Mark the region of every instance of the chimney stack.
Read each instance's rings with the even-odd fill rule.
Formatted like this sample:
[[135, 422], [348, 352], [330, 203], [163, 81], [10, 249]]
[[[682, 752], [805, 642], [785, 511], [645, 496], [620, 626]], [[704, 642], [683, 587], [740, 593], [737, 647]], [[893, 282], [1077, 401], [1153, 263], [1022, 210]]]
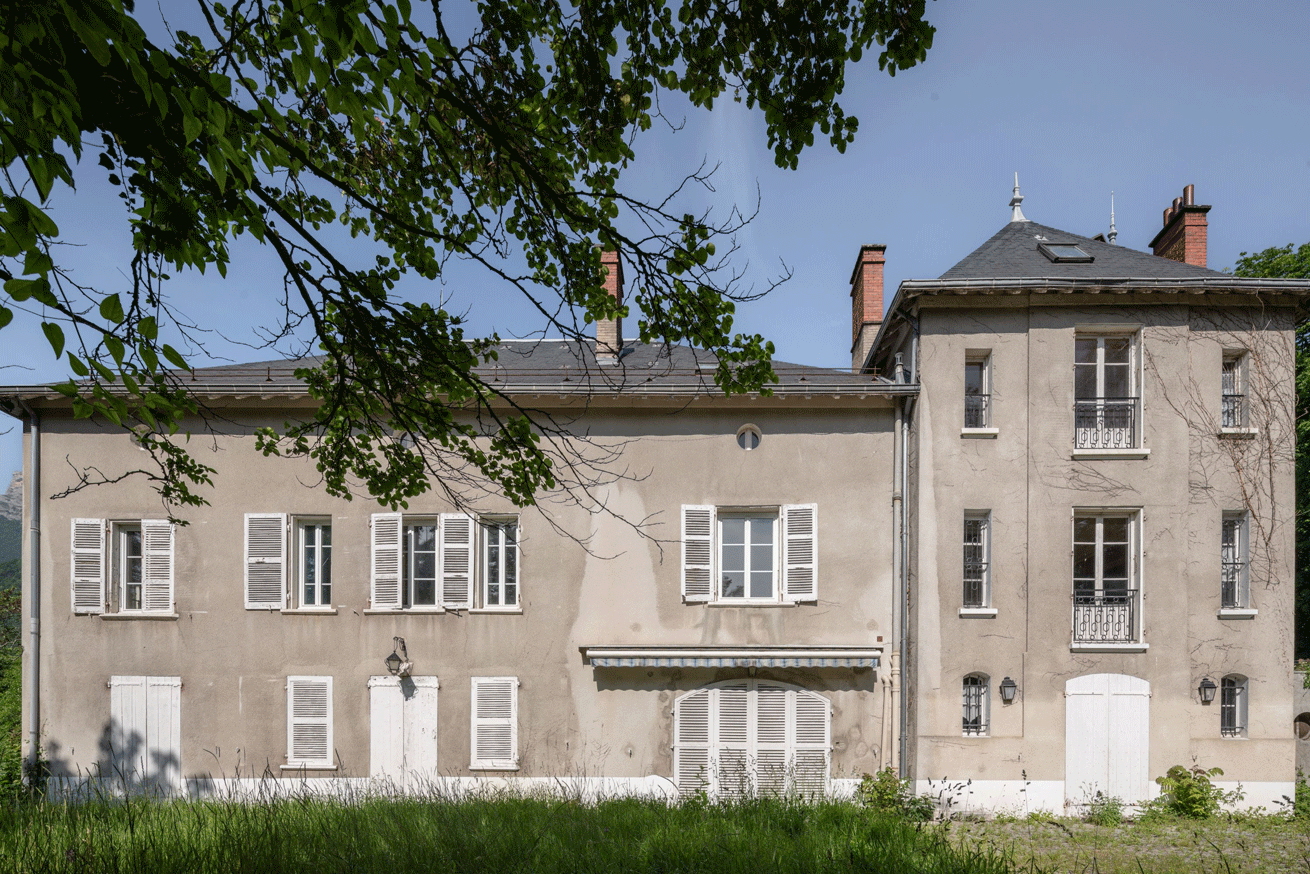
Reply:
[[[598, 362], [610, 364], [617, 362], [623, 343], [622, 336], [621, 315], [614, 318], [597, 320], [595, 353]], [[601, 253], [602, 266], [606, 271], [604, 282], [604, 288], [621, 306], [623, 302], [623, 278], [622, 265], [617, 250], [603, 249]]]
[[1184, 187], [1183, 197], [1173, 199], [1173, 204], [1163, 213], [1163, 228], [1150, 243], [1153, 253], [1158, 256], [1200, 267], [1207, 267], [1207, 247], [1208, 223], [1206, 215], [1211, 207], [1207, 205], [1195, 205], [1194, 185], [1190, 184]]
[[886, 245], [863, 245], [861, 249], [851, 277], [852, 321], [852, 370], [859, 373], [865, 366], [883, 318], [883, 277]]

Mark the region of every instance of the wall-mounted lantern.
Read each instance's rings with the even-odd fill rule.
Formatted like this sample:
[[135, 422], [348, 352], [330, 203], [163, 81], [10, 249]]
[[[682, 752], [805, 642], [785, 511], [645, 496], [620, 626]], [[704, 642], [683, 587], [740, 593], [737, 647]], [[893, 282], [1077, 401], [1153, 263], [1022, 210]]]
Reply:
[[412, 663], [409, 659], [404, 639], [398, 636], [393, 638], [393, 651], [384, 661], [389, 673], [401, 677], [408, 677], [412, 668]]
[[1011, 678], [1007, 676], [1001, 682], [999, 686], [1000, 695], [1003, 703], [1007, 705], [1014, 701], [1018, 688], [1016, 682]]
[[1202, 704], [1207, 705], [1213, 701], [1217, 687], [1215, 683], [1207, 676], [1199, 684], [1198, 690]]

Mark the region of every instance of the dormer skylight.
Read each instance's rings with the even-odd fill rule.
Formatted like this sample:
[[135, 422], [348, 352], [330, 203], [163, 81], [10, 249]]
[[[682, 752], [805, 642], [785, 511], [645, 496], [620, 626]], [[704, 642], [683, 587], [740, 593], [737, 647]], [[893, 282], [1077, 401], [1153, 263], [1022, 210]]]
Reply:
[[1093, 257], [1081, 249], [1077, 244], [1068, 243], [1039, 242], [1039, 250], [1051, 261], [1057, 263], [1089, 263], [1093, 261]]

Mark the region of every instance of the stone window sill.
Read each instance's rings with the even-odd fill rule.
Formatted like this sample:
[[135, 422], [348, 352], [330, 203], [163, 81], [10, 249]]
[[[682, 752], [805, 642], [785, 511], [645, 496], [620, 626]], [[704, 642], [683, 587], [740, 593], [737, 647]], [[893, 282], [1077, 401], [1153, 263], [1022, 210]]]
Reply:
[[1220, 439], [1252, 439], [1258, 435], [1258, 429], [1250, 427], [1243, 427], [1237, 428], [1229, 427], [1225, 427], [1220, 429], [1217, 435]]
[[999, 611], [995, 608], [972, 608], [960, 607], [959, 612], [959, 618], [995, 618]]
[[1076, 460], [1097, 459], [1143, 459], [1148, 458], [1151, 450], [1144, 448], [1135, 449], [1073, 449], [1071, 457]]
[[970, 428], [966, 427], [961, 430], [960, 438], [969, 439], [996, 439], [999, 434], [999, 428]]
[[1144, 652], [1149, 649], [1149, 645], [1145, 643], [1073, 643], [1070, 648], [1070, 652], [1095, 653], [1137, 653]]
[[102, 619], [108, 621], [126, 621], [141, 620], [170, 621], [179, 619], [179, 614], [175, 613], [145, 612], [119, 612], [111, 613], [107, 612], [100, 615]]
[[1217, 614], [1218, 618], [1223, 619], [1232, 619], [1247, 620], [1255, 618], [1258, 614], [1258, 610], [1251, 608], [1221, 608]]
[[363, 610], [363, 615], [387, 615], [394, 616], [417, 615], [439, 615], [447, 612], [442, 608], [436, 608], [426, 607], [424, 608], [368, 609]]
[[484, 614], [493, 615], [497, 614], [504, 615], [522, 615], [524, 610], [520, 607], [512, 608], [475, 608], [465, 611], [471, 614]]
[[338, 611], [334, 606], [330, 608], [302, 608], [285, 609], [280, 612], [285, 615], [337, 615]]
[[334, 771], [338, 770], [338, 766], [334, 764], [312, 763], [287, 763], [280, 766], [280, 771], [302, 771], [306, 772], [311, 771]]

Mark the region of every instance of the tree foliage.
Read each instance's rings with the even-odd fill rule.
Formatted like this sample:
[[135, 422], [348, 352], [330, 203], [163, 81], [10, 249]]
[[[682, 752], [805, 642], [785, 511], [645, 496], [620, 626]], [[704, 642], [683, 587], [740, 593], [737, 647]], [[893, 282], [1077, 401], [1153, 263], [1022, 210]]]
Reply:
[[[1310, 322], [1301, 321], [1296, 333], [1296, 445], [1295, 456], [1296, 478], [1296, 654], [1298, 658], [1310, 658]], [[1292, 245], [1268, 248], [1253, 254], [1241, 253], [1234, 271], [1236, 276], [1262, 278], [1293, 278], [1310, 279], [1310, 242], [1294, 249]]]
[[[0, 328], [18, 307], [37, 314], [51, 346], [73, 373], [62, 389], [78, 414], [132, 427], [155, 463], [159, 490], [171, 505], [196, 504], [213, 471], [187, 453], [177, 433], [201, 408], [180, 375], [199, 343], [166, 291], [172, 271], [227, 271], [238, 238], [249, 238], [275, 252], [283, 270], [286, 322], [270, 331], [271, 342], [298, 340], [323, 359], [298, 371], [319, 403], [316, 417], [260, 435], [264, 451], [316, 458], [330, 492], [349, 496], [352, 478], [384, 504], [400, 505], [446, 475], [471, 468], [521, 505], [556, 481], [538, 426], [473, 371], [495, 354], [496, 337], [467, 338], [460, 318], [433, 304], [401, 299], [395, 287], [405, 273], [436, 281], [454, 258], [474, 262], [520, 290], [540, 312], [544, 329], [579, 338], [586, 324], [620, 312], [604, 289], [598, 246], [618, 250], [629, 270], [642, 341], [689, 342], [718, 356], [717, 383], [725, 393], [759, 390], [771, 380], [770, 345], [760, 336], [733, 333], [733, 301], [744, 294], [725, 243], [743, 220], [678, 211], [678, 191], [657, 202], [630, 196], [622, 183], [646, 131], [665, 120], [659, 100], [674, 96], [705, 110], [727, 95], [761, 111], [777, 164], [792, 168], [818, 132], [840, 151], [854, 138], [858, 123], [839, 106], [847, 65], [877, 44], [881, 68], [892, 74], [924, 59], [935, 31], [924, 20], [925, 0], [755, 2], [602, 0], [571, 6], [552, 0], [478, 2], [467, 35], [454, 25], [447, 3], [413, 9], [409, 0], [237, 0], [229, 5], [196, 0], [201, 33], [170, 30], [170, 45], [153, 42], [136, 18], [133, 0], [51, 0], [0, 9], [0, 197]], [[119, 189], [134, 251], [122, 287], [78, 285], [58, 261], [60, 231], [50, 215], [51, 197], [97, 171]], [[352, 256], [348, 237], [373, 241], [367, 259]], [[492, 428], [474, 424], [469, 409], [489, 412]], [[683, 184], [707, 182], [695, 172]]]

